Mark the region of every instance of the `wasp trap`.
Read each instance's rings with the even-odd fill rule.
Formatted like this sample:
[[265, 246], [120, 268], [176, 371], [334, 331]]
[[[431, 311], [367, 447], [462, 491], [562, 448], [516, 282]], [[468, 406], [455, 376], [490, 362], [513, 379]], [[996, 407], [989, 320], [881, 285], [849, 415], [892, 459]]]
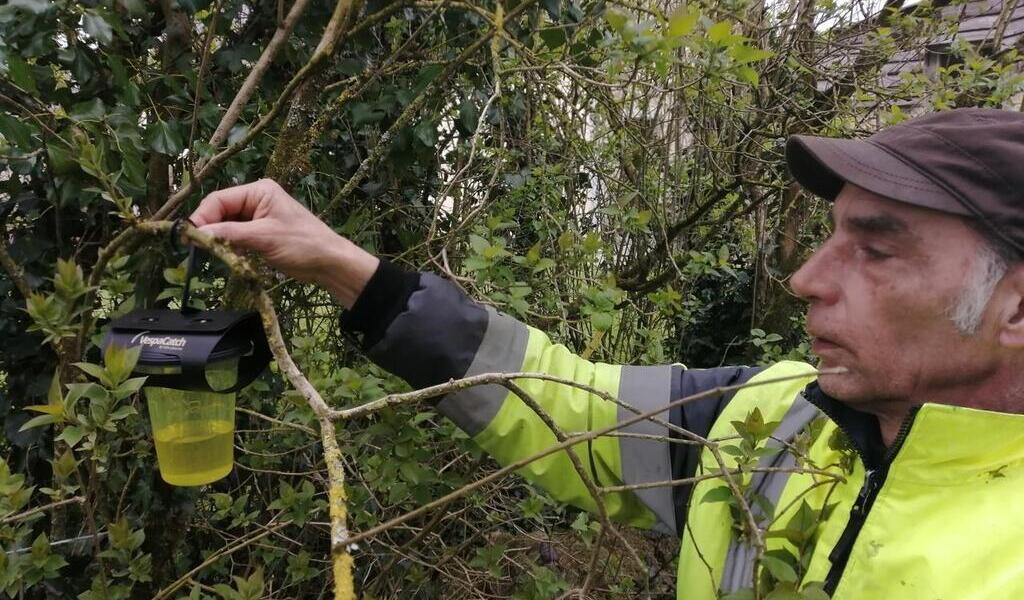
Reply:
[[194, 264], [194, 249], [190, 254], [181, 310], [138, 309], [112, 322], [102, 346], [115, 344], [128, 348], [141, 347], [141, 353], [133, 374], [148, 376], [143, 391], [146, 400], [154, 437], [159, 471], [166, 482], [179, 486], [197, 486], [213, 482], [224, 477], [232, 470], [234, 422], [236, 392], [250, 383], [264, 370], [270, 359], [270, 352], [259, 316], [256, 312], [202, 311], [188, 307], [188, 290]]

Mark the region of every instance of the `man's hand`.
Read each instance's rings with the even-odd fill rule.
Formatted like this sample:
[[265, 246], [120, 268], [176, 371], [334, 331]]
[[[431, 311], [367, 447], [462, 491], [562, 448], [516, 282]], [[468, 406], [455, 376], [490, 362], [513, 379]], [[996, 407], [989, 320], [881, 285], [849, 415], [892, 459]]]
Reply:
[[227, 241], [240, 248], [254, 251], [262, 255], [270, 265], [287, 275], [301, 281], [318, 283], [328, 289], [345, 308], [351, 308], [379, 264], [379, 260], [336, 233], [290, 196], [274, 180], [264, 179], [256, 182], [216, 191], [208, 195], [190, 217], [193, 223], [203, 231]]

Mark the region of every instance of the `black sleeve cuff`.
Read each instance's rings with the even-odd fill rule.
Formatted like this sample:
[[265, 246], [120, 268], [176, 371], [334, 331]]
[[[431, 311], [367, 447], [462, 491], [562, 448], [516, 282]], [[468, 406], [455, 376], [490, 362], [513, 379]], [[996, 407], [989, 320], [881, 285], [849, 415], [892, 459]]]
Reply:
[[408, 300], [412, 293], [418, 289], [420, 282], [420, 273], [407, 271], [381, 258], [377, 269], [356, 301], [351, 310], [344, 312], [340, 319], [341, 328], [345, 331], [362, 334], [362, 345], [365, 350], [371, 348], [383, 338], [388, 328], [397, 316], [406, 310]]

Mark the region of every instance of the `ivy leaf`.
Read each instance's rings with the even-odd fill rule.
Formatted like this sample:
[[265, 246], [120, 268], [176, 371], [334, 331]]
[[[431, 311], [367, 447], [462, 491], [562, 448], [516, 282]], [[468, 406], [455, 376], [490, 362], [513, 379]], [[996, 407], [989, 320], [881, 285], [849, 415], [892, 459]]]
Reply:
[[381, 121], [385, 116], [384, 112], [375, 108], [367, 103], [357, 103], [352, 106], [352, 113], [353, 128], [358, 129], [363, 125]]
[[41, 14], [48, 11], [52, 6], [52, 2], [48, 0], [10, 0], [8, 6], [12, 8], [17, 8], [33, 14]]
[[24, 90], [35, 95], [39, 94], [30, 66], [16, 54], [12, 53], [8, 55], [7, 65], [8, 75], [10, 80]]
[[148, 147], [156, 152], [173, 157], [178, 155], [183, 150], [183, 142], [176, 123], [172, 121], [157, 121], [149, 126], [146, 131], [145, 140]]
[[102, 45], [109, 45], [113, 40], [113, 29], [109, 22], [100, 14], [94, 10], [86, 10], [82, 20], [82, 24], [85, 32], [95, 39]]
[[4, 113], [0, 113], [0, 132], [9, 142], [13, 142], [16, 146], [25, 151], [32, 151], [34, 145], [31, 137], [33, 129], [14, 117]]
[[479, 119], [479, 110], [475, 102], [468, 98], [462, 101], [459, 106], [459, 115], [457, 123], [461, 132], [466, 135], [470, 135], [474, 133]]
[[538, 34], [542, 40], [549, 49], [554, 50], [564, 45], [567, 41], [566, 30], [562, 27], [551, 27], [538, 30]]
[[98, 98], [94, 98], [91, 100], [79, 103], [72, 106], [69, 116], [74, 120], [79, 121], [97, 121], [102, 119], [107, 113], [106, 108], [102, 100]]
[[551, 19], [556, 23], [560, 21], [562, 9], [562, 0], [542, 0], [543, 7]]
[[414, 129], [414, 133], [418, 140], [424, 145], [428, 147], [434, 147], [437, 141], [437, 136], [436, 125], [429, 119], [425, 119], [416, 125]]

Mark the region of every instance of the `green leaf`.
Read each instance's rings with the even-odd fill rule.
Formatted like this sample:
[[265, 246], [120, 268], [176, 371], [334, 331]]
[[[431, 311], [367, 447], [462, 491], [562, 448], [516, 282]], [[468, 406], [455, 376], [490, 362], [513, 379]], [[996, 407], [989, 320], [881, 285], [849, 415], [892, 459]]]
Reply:
[[145, 142], [149, 148], [156, 152], [170, 156], [175, 157], [183, 150], [183, 143], [181, 135], [178, 130], [176, 122], [172, 121], [156, 121], [147, 128], [145, 136]]
[[126, 397], [134, 393], [138, 392], [145, 383], [147, 379], [146, 375], [141, 377], [129, 378], [116, 387], [113, 391], [115, 396], [118, 399]]
[[562, 0], [542, 0], [542, 4], [552, 21], [559, 22], [560, 20], [562, 9]]
[[8, 55], [7, 64], [8, 76], [10, 80], [22, 89], [35, 95], [39, 94], [30, 66], [16, 54], [12, 52]]
[[366, 124], [375, 123], [381, 121], [386, 115], [383, 111], [379, 110], [367, 103], [357, 103], [352, 105], [351, 113], [352, 115], [352, 124], [353, 128], [357, 129]]
[[98, 384], [90, 382], [91, 383], [77, 383], [68, 385], [68, 393], [65, 399], [65, 405], [69, 413], [71, 409], [78, 400], [83, 397], [96, 401], [103, 401], [107, 399], [107, 391]]
[[701, 15], [699, 10], [695, 10], [691, 11], [684, 3], [673, 12], [669, 19], [668, 34], [673, 37], [680, 37], [692, 33]]
[[120, 385], [123, 382], [130, 376], [138, 360], [141, 350], [141, 345], [128, 349], [116, 344], [110, 344], [104, 355], [104, 361], [106, 368], [112, 387]]
[[469, 244], [473, 251], [478, 254], [483, 254], [491, 245], [489, 241], [479, 235], [471, 234], [469, 237]]
[[33, 14], [41, 14], [48, 11], [52, 6], [52, 2], [48, 0], [10, 0], [7, 5], [13, 8], [17, 8]]
[[469, 98], [465, 98], [459, 105], [459, 111], [458, 124], [461, 131], [465, 134], [470, 135], [475, 132], [479, 118], [479, 110], [476, 104]]
[[59, 418], [64, 413], [63, 406], [43, 405], [29, 405], [24, 407], [26, 410], [52, 415]]
[[106, 107], [101, 99], [97, 98], [92, 98], [94, 99], [73, 105], [69, 114], [72, 119], [78, 121], [94, 121], [101, 120], [107, 113]]
[[590, 318], [592, 324], [595, 330], [606, 331], [612, 327], [614, 323], [614, 315], [606, 312], [596, 312], [591, 315]]
[[605, 18], [613, 30], [619, 33], [623, 31], [627, 22], [627, 17], [625, 14], [613, 11], [606, 11]]
[[768, 555], [761, 556], [761, 563], [771, 574], [777, 581], [784, 582], [797, 582], [798, 576], [793, 567], [786, 562], [776, 557]]
[[109, 415], [109, 419], [114, 421], [123, 419], [131, 415], [138, 414], [134, 407], [126, 405], [119, 408], [114, 411]]
[[711, 489], [705, 493], [700, 502], [703, 503], [730, 502], [734, 499], [734, 495], [728, 487], [724, 485], [720, 485]]
[[730, 54], [735, 62], [739, 64], [744, 64], [763, 60], [774, 55], [774, 52], [746, 45], [735, 45], [730, 48]]
[[53, 415], [47, 414], [43, 414], [30, 419], [21, 426], [19, 433], [36, 427], [48, 425], [55, 423], [58, 419]]
[[35, 145], [32, 140], [33, 129], [13, 116], [0, 112], [0, 132], [9, 142], [13, 142], [20, 149], [27, 152], [33, 150]]
[[537, 262], [533, 269], [533, 273], [539, 273], [543, 271], [551, 268], [555, 266], [555, 260], [548, 258], [540, 258]]
[[75, 460], [73, 453], [70, 449], [67, 449], [61, 456], [52, 462], [54, 473], [58, 478], [66, 479], [74, 472], [79, 462]]
[[64, 440], [70, 448], [74, 448], [81, 440], [85, 436], [85, 431], [79, 426], [70, 425], [65, 427], [61, 433], [57, 438], [59, 440]]
[[724, 244], [719, 247], [717, 255], [717, 259], [720, 265], [724, 265], [728, 264], [729, 258], [729, 250], [728, 245]]
[[425, 146], [430, 147], [435, 147], [437, 140], [437, 132], [436, 125], [431, 119], [425, 119], [414, 127], [414, 133], [417, 139]]
[[800, 596], [803, 600], [830, 600], [828, 595], [824, 590], [821, 584], [817, 583], [811, 583], [802, 589]]
[[759, 83], [759, 75], [755, 69], [747, 65], [742, 65], [736, 68], [736, 74], [741, 81], [748, 83], [753, 86], [757, 86]]
[[73, 364], [79, 369], [98, 380], [104, 385], [108, 387], [114, 386], [107, 371], [107, 370], [100, 366], [92, 363], [80, 362]]
[[718, 44], [724, 42], [729, 39], [731, 35], [732, 25], [729, 21], [720, 21], [711, 26], [707, 31], [707, 36], [710, 41]]
[[82, 19], [82, 24], [85, 32], [97, 40], [102, 45], [109, 45], [113, 40], [113, 32], [112, 27], [108, 21], [97, 11], [93, 10], [86, 10]]
[[48, 404], [51, 406], [63, 406], [63, 395], [59, 375], [59, 368], [55, 370], [55, 371], [48, 389], [47, 398]]
[[541, 39], [549, 49], [554, 50], [562, 46], [566, 43], [567, 39], [566, 30], [562, 27], [551, 27], [539, 29], [538, 33]]

